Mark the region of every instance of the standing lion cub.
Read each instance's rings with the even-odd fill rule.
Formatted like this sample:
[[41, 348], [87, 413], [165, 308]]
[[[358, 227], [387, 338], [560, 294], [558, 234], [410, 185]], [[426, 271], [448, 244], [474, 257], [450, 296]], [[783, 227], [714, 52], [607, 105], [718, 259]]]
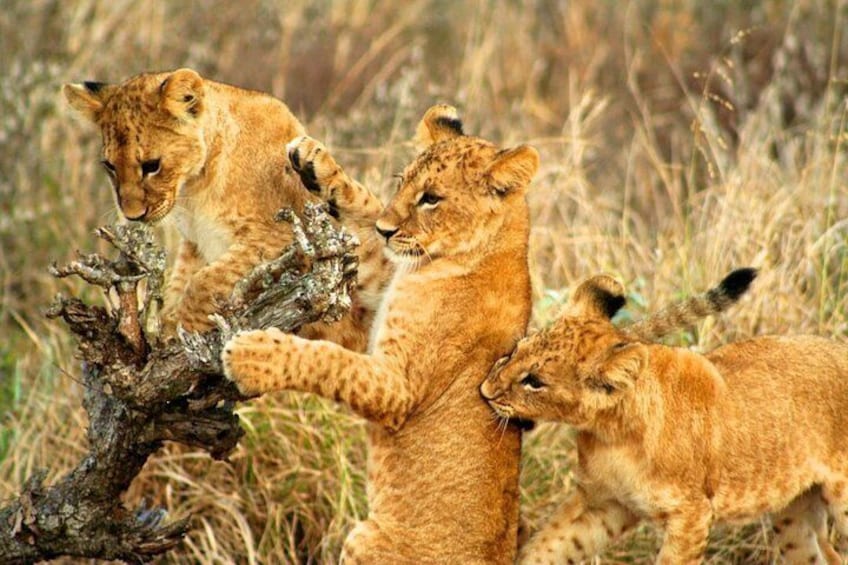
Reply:
[[[346, 404], [369, 422], [368, 518], [355, 527], [344, 542], [343, 561], [347, 564], [458, 564], [513, 564], [517, 547], [520, 431], [516, 426], [498, 427], [477, 389], [494, 361], [510, 350], [526, 330], [532, 304], [528, 263], [529, 212], [525, 194], [540, 162], [536, 150], [526, 145], [502, 149], [482, 139], [464, 134], [455, 108], [439, 104], [427, 111], [417, 129], [418, 142], [428, 147], [404, 170], [398, 191], [374, 224], [396, 268], [377, 314], [367, 356], [324, 341], [309, 341], [274, 330], [238, 333], [225, 347], [222, 357], [225, 373], [248, 397], [283, 389], [315, 393]], [[349, 178], [333, 173], [341, 170], [323, 146], [309, 139], [300, 142], [295, 159], [315, 172], [314, 183], [327, 193], [344, 194]]]
[[745, 522], [768, 512], [774, 513], [776, 541], [787, 563], [843, 563], [828, 540], [827, 511], [841, 536], [848, 536], [848, 345], [812, 336], [761, 337], [727, 345], [707, 354], [642, 342], [612, 325], [610, 318], [624, 302], [623, 287], [608, 276], [596, 276], [583, 283], [575, 292], [563, 316], [552, 327], [520, 342], [509, 359], [498, 364], [480, 389], [497, 414], [510, 418], [562, 421], [576, 428], [579, 457], [576, 489], [521, 552], [521, 563], [576, 563], [601, 551], [607, 544], [645, 518], [654, 521], [666, 530], [658, 563], [696, 563], [703, 559], [710, 527], [715, 522]]

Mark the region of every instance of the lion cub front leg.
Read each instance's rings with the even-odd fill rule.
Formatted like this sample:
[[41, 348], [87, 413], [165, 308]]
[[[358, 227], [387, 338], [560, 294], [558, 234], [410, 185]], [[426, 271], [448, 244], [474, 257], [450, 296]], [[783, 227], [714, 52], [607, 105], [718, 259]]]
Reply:
[[[357, 301], [369, 313], [376, 312], [384, 291], [395, 269], [384, 254], [385, 242], [375, 231], [376, 220], [383, 210], [383, 204], [377, 196], [361, 184], [349, 177], [321, 142], [306, 136], [300, 136], [287, 145], [288, 156], [293, 168], [299, 175], [305, 187], [330, 205], [331, 211], [344, 227], [352, 231], [361, 240], [357, 252], [359, 263], [357, 281]], [[339, 336], [342, 328], [312, 327], [313, 332], [306, 335], [343, 343]]]
[[163, 330], [166, 335], [173, 334], [179, 321], [177, 312], [186, 290], [188, 283], [195, 272], [203, 266], [203, 260], [195, 243], [187, 240], [182, 240], [179, 247], [172, 271], [167, 281], [164, 296], [164, 303], [161, 315]]
[[519, 563], [530, 565], [576, 563], [600, 553], [609, 543], [633, 527], [638, 521], [638, 517], [616, 501], [608, 500], [598, 503], [590, 502], [582, 487], [577, 487], [573, 493], [564, 501], [547, 522], [519, 552]]
[[331, 342], [307, 340], [273, 329], [241, 332], [227, 343], [222, 354], [222, 360], [226, 377], [233, 381], [244, 396], [254, 396], [277, 390], [294, 390], [313, 393], [347, 404], [360, 415], [393, 431], [401, 427], [417, 402], [417, 392], [401, 371], [388, 360], [353, 352]]
[[711, 508], [708, 501], [704, 500], [677, 509], [670, 514], [665, 524], [665, 534], [662, 546], [656, 562], [661, 565], [687, 565], [701, 563], [707, 547], [709, 532], [713, 517]]
[[232, 246], [217, 260], [197, 270], [187, 283], [184, 294], [175, 311], [176, 321], [189, 331], [204, 331], [210, 329], [213, 325], [208, 316], [218, 310], [218, 304], [229, 297], [236, 283], [242, 278], [257, 264], [274, 257], [275, 251], [267, 247], [267, 242], [279, 240], [278, 236], [265, 238], [264, 243], [254, 243], [250, 240]]
[[330, 205], [331, 211], [344, 225], [352, 224], [372, 231], [377, 218], [383, 210], [383, 205], [379, 198], [364, 186], [348, 176], [322, 143], [308, 136], [301, 136], [288, 143], [287, 148], [289, 159], [295, 171], [300, 177], [305, 187]]

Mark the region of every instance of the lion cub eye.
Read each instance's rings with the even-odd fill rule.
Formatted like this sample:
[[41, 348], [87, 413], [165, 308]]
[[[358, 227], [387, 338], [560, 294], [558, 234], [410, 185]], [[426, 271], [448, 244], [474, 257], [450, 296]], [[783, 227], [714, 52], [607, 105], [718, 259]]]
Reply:
[[160, 159], [155, 159], [142, 162], [141, 167], [142, 172], [143, 176], [153, 175], [159, 172], [161, 164]]
[[116, 169], [112, 163], [105, 159], [101, 161], [101, 164], [110, 176], [115, 176], [116, 174]]
[[418, 206], [427, 206], [432, 207], [438, 204], [443, 198], [431, 192], [424, 192], [421, 196], [418, 202]]
[[522, 379], [519, 383], [527, 389], [534, 390], [539, 390], [545, 387], [545, 385], [535, 374], [529, 373]]

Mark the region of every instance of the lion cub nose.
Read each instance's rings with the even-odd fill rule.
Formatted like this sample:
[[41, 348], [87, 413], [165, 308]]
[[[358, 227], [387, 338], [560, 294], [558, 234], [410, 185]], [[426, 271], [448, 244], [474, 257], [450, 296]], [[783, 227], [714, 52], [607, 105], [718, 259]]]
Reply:
[[143, 221], [148, 212], [148, 208], [146, 207], [141, 210], [142, 211], [136, 212], [124, 212], [125, 218], [131, 221]]
[[498, 392], [488, 379], [479, 386], [479, 391], [484, 400], [493, 400], [498, 396]]
[[398, 227], [382, 227], [378, 221], [375, 226], [377, 232], [388, 241], [394, 234], [398, 232]]

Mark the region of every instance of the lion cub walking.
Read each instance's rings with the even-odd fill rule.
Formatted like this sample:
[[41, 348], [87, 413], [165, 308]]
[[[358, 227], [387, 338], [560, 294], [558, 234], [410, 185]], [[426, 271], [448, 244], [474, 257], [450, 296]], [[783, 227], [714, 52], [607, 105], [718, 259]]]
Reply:
[[693, 563], [703, 559], [710, 527], [715, 522], [744, 522], [773, 511], [777, 544], [788, 563], [842, 563], [827, 537], [827, 510], [841, 536], [848, 537], [848, 345], [817, 337], [761, 337], [727, 345], [705, 355], [667, 346], [644, 343], [612, 325], [610, 318], [624, 302], [623, 287], [608, 276], [595, 276], [582, 284], [554, 326], [520, 342], [511, 357], [497, 365], [480, 389], [497, 414], [511, 418], [562, 421], [576, 427], [579, 458], [576, 489], [520, 553], [523, 563], [574, 563], [597, 553], [644, 517], [664, 526], [665, 535], [658, 563]]

